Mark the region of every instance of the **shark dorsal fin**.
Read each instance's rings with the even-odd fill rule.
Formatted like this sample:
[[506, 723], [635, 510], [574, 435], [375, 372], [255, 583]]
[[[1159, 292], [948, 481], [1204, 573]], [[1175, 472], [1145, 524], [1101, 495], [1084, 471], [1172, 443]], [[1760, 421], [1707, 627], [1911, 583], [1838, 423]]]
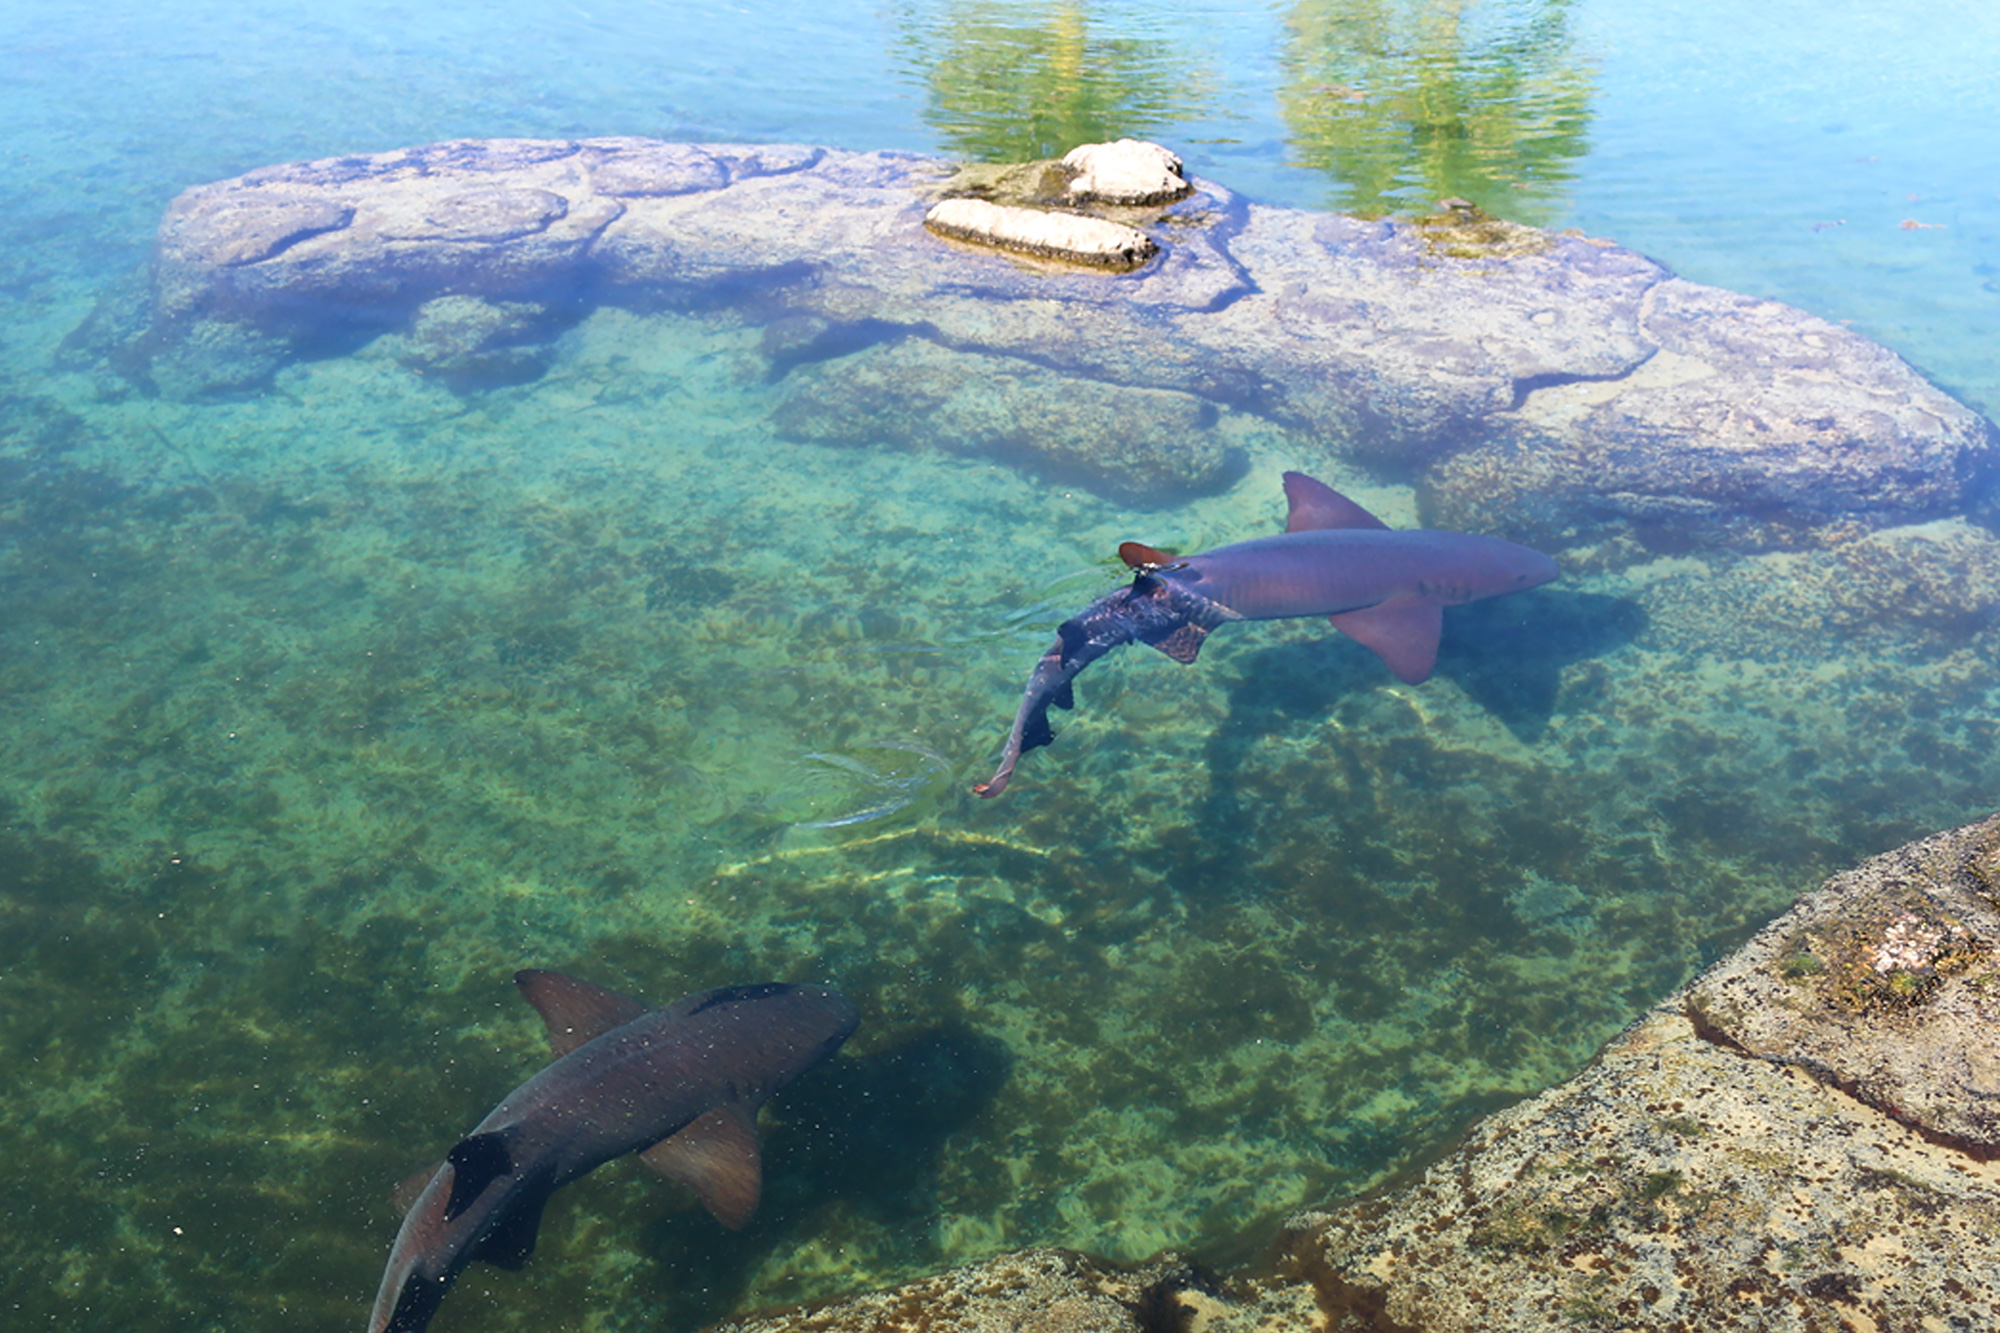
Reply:
[[1134, 541], [1127, 541], [1120, 544], [1118, 552], [1121, 559], [1130, 569], [1142, 573], [1149, 573], [1169, 568], [1176, 564], [1176, 557], [1171, 553]]
[[560, 1057], [582, 1045], [645, 1014], [648, 1008], [639, 1001], [559, 972], [540, 970], [523, 970], [514, 976], [516, 986], [544, 1019], [554, 1053]]
[[1356, 503], [1317, 480], [1298, 472], [1287, 471], [1283, 475], [1283, 486], [1288, 502], [1287, 532], [1335, 529], [1386, 529], [1387, 525]]
[[444, 1220], [451, 1221], [463, 1213], [494, 1181], [513, 1172], [513, 1161], [504, 1132], [491, 1131], [467, 1137], [455, 1145], [446, 1156], [453, 1173], [449, 1198], [445, 1208]]
[[754, 1109], [734, 1100], [715, 1107], [639, 1155], [644, 1162], [659, 1173], [693, 1188], [716, 1220], [731, 1230], [740, 1230], [755, 1212], [761, 1195], [761, 1161]]
[[1385, 603], [1377, 606], [1329, 616], [1332, 626], [1372, 650], [1400, 681], [1414, 685], [1429, 679], [1435, 667], [1442, 624], [1442, 607], [1434, 601], [1412, 599]]

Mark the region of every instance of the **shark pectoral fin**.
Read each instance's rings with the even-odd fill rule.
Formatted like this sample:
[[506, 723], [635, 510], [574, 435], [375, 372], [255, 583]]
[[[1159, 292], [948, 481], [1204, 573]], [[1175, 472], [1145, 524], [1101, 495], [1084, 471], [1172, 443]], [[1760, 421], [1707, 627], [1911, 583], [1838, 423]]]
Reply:
[[1189, 622], [1181, 625], [1169, 634], [1156, 640], [1145, 640], [1151, 646], [1183, 665], [1194, 663], [1210, 631], [1208, 627]]
[[641, 1160], [664, 1176], [692, 1187], [718, 1222], [732, 1230], [740, 1230], [756, 1211], [761, 1195], [761, 1163], [754, 1109], [731, 1101], [714, 1108], [640, 1154]]
[[504, 1132], [495, 1131], [473, 1135], [455, 1144], [446, 1157], [453, 1172], [450, 1193], [445, 1209], [444, 1220], [451, 1221], [460, 1215], [496, 1180], [512, 1172], [513, 1163]]
[[1386, 529], [1387, 525], [1356, 503], [1315, 479], [1300, 473], [1287, 471], [1283, 476], [1283, 484], [1288, 503], [1287, 532], [1335, 529]]
[[1442, 607], [1433, 601], [1403, 600], [1329, 616], [1330, 624], [1374, 652], [1399, 680], [1411, 685], [1427, 680], [1434, 670], [1442, 624]]
[[556, 971], [522, 970], [513, 979], [523, 995], [543, 1017], [554, 1053], [560, 1057], [606, 1032], [629, 1023], [646, 1013], [648, 1007], [636, 1000]]
[[519, 1270], [533, 1254], [544, 1209], [551, 1190], [523, 1193], [497, 1221], [495, 1226], [467, 1253], [469, 1258], [512, 1271]]

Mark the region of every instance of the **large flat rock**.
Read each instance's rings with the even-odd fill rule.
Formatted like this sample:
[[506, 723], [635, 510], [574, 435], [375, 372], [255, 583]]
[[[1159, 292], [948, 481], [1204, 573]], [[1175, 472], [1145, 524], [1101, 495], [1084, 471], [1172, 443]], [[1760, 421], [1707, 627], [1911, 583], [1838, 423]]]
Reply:
[[[1178, 203], [1106, 208], [1160, 250], [1130, 275], [1054, 269], [939, 239], [923, 223], [950, 176], [945, 163], [903, 154], [602, 139], [461, 141], [273, 167], [185, 191], [162, 222], [144, 334], [130, 337], [131, 315], [100, 317], [77, 337], [165, 392], [185, 397], [254, 387], [287, 361], [386, 333], [408, 337], [428, 306], [427, 353], [448, 369], [493, 365], [532, 374], [537, 355], [519, 351], [598, 303], [683, 301], [768, 322], [813, 321], [827, 336], [773, 356], [777, 376], [899, 341], [1018, 365], [1047, 403], [1042, 432], [1060, 432], [1065, 398], [1104, 400], [1106, 387], [1192, 396], [1205, 410], [1262, 416], [1316, 448], [1416, 480], [1426, 521], [1562, 547], [1621, 539], [1634, 550], [1810, 545], [1823, 528], [1885, 527], [1985, 511], [2000, 456], [1993, 428], [1879, 345], [1800, 310], [1684, 281], [1637, 253], [1579, 236], [1557, 236], [1460, 212], [1409, 224], [1253, 206], [1204, 181]], [[1125, 502], [1160, 503], [1227, 479], [1227, 469], [1159, 465], [1180, 437], [1161, 438], [1129, 477], [1113, 431], [1108, 453], [1079, 466], [1081, 443], [1007, 438], [1003, 452], [1030, 465], [1049, 457]], [[815, 423], [826, 434], [868, 438], [867, 395], [847, 395], [851, 424]], [[505, 316], [459, 306], [441, 323], [441, 299], [486, 302]], [[438, 345], [439, 329], [467, 329], [465, 346]], [[909, 414], [879, 395], [881, 413]]]

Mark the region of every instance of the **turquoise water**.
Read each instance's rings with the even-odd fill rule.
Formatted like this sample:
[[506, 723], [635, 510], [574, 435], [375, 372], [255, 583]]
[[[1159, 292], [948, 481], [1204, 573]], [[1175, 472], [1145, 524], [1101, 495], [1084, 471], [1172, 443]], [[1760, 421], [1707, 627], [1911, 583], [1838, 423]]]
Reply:
[[1021, 156], [1128, 131], [1169, 142], [1196, 172], [1276, 205], [1413, 210], [1458, 193], [1502, 214], [1615, 239], [1710, 281], [1853, 322], [1981, 409], [1994, 409], [1996, 155], [1983, 115], [2000, 26], [1984, 7], [1484, 5], [682, 7], [96, 6], [26, 3], [0, 14], [8, 196], [0, 284], [0, 1005], [3, 1305], [21, 1327], [355, 1326], [396, 1226], [389, 1191], [541, 1063], [539, 1025], [506, 981], [518, 966], [556, 966], [654, 999], [765, 976], [837, 983], [866, 1015], [846, 1054], [774, 1105], [765, 1211], [740, 1237], [628, 1163], [560, 1194], [527, 1270], [469, 1272], [436, 1327], [689, 1327], [743, 1308], [839, 1293], [1018, 1244], [1055, 1242], [1131, 1259], [1173, 1246], [1228, 1261], [1290, 1208], [1359, 1190], [1435, 1150], [1477, 1113], [1571, 1073], [1605, 1037], [1837, 865], [1989, 809], [1998, 772], [1988, 569], [1930, 569], [1886, 602], [1860, 555], [1702, 553], [1591, 574], [1454, 617], [1439, 679], [1413, 691], [1308, 623], [1232, 628], [1192, 672], [1131, 652], [1091, 669], [1079, 711], [1000, 803], [971, 800], [1052, 625], [1104, 590], [1120, 539], [1212, 544], [1270, 530], [1282, 468], [1308, 468], [1406, 525], [1411, 493], [1264, 421], [1235, 421], [1247, 473], [1225, 493], [1152, 513], [974, 456], [786, 440], [761, 328], [742, 310], [596, 310], [557, 342], [539, 378], [461, 393], [410, 372], [387, 342], [283, 368], [267, 391], [186, 404], [152, 396], [62, 343], [144, 263], [161, 212], [180, 189], [270, 163], [466, 136], [644, 135]]

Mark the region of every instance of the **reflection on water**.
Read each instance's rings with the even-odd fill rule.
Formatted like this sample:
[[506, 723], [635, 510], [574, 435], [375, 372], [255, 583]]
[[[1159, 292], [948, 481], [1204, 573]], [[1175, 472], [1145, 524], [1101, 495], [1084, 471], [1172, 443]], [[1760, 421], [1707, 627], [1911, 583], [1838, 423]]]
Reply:
[[905, 63], [928, 91], [924, 117], [949, 152], [977, 161], [1002, 162], [1058, 157], [1077, 145], [1157, 132], [1169, 124], [1204, 114], [1215, 99], [1216, 75], [1199, 60], [1161, 35], [1135, 34], [1130, 16], [1115, 29], [1095, 18], [1090, 5], [1072, 0], [1024, 4], [993, 0], [936, 0], [906, 8], [900, 15]]
[[1491, 213], [1528, 222], [1546, 222], [1566, 204], [1562, 189], [1586, 149], [1594, 82], [1590, 63], [1571, 37], [1568, 0], [1296, 0], [1285, 12], [1284, 79], [1278, 94], [1295, 156], [1334, 178], [1339, 208], [1368, 215], [1431, 210], [1441, 198], [1464, 196]]

